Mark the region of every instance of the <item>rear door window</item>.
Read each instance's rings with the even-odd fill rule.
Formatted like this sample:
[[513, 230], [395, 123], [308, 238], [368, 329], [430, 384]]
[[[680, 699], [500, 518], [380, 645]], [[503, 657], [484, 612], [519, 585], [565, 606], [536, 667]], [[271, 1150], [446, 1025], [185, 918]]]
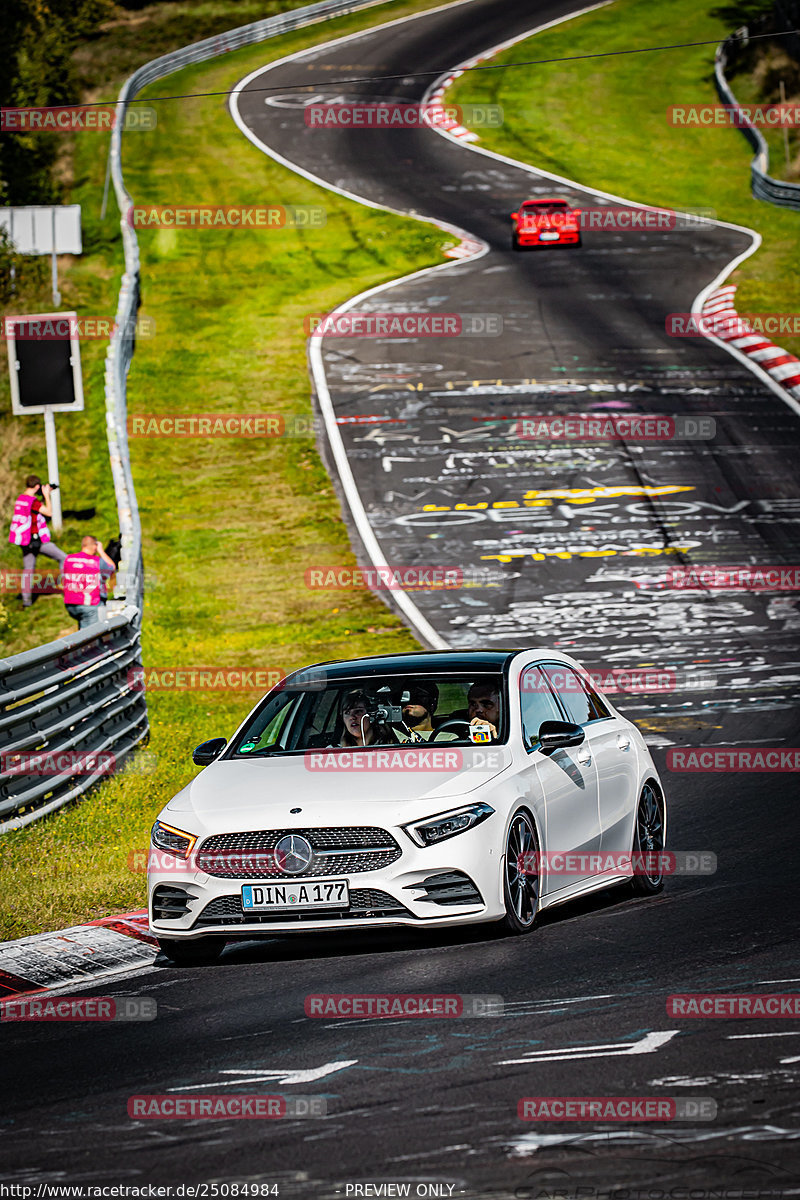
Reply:
[[565, 664], [549, 663], [544, 665], [543, 669], [553, 688], [557, 693], [570, 721], [582, 726], [610, 715], [600, 698], [578, 674], [574, 669]]

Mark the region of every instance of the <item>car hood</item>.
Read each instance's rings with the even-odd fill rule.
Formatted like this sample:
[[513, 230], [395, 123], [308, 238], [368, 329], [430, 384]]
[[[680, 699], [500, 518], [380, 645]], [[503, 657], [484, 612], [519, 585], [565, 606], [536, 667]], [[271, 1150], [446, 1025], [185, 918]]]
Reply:
[[262, 828], [337, 826], [356, 824], [396, 824], [447, 809], [508, 769], [512, 760], [507, 748], [497, 748], [466, 769], [443, 771], [341, 770], [309, 770], [302, 757], [291, 756], [247, 760], [222, 760], [210, 765], [170, 801], [160, 815], [163, 820], [194, 833], [237, 832]]

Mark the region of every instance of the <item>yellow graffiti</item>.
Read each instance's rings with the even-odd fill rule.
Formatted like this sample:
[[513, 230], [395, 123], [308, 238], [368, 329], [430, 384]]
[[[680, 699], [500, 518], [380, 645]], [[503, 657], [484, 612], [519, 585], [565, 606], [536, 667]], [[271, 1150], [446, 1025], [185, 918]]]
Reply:
[[429, 503], [421, 507], [423, 512], [471, 511], [479, 510], [545, 506], [552, 505], [553, 500], [565, 501], [572, 504], [590, 504], [599, 499], [610, 499], [626, 496], [663, 496], [693, 490], [692, 486], [668, 485], [659, 487], [641, 486], [630, 486], [618, 487], [598, 486], [586, 489], [565, 489], [531, 490], [525, 493], [521, 502], [514, 500], [503, 500], [491, 502], [478, 502], [474, 504], [458, 503], [453, 506], [440, 506]]
[[588, 558], [601, 558], [615, 556], [636, 556], [643, 557], [686, 553], [700, 544], [694, 541], [686, 545], [661, 547], [643, 546], [620, 550], [615, 549], [575, 551], [561, 550], [547, 550], [537, 551], [531, 550], [485, 555], [481, 555], [481, 560], [490, 560], [507, 563], [520, 558], [529, 558], [535, 561], [546, 561], [550, 559], [568, 560], [575, 557]]
[[635, 496], [639, 495], [652, 496], [671, 494], [695, 489], [689, 486], [668, 485], [660, 487], [640, 486], [623, 486], [619, 487], [599, 486], [588, 489], [570, 489], [532, 490], [524, 493], [524, 499], [545, 498], [566, 499], [573, 502], [591, 502], [596, 499], [603, 498], [614, 498], [622, 496]]

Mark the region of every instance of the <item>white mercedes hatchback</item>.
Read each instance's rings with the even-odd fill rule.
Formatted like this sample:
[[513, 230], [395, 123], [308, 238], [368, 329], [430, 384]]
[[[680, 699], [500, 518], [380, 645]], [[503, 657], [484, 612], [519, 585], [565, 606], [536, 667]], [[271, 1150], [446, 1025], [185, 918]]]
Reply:
[[507, 932], [526, 933], [544, 908], [623, 881], [642, 894], [661, 890], [665, 867], [666, 806], [663, 788], [641, 733], [593, 687], [585, 670], [569, 656], [545, 649], [423, 652], [322, 664], [291, 674], [265, 696], [230, 739], [216, 738], [197, 747], [192, 758], [205, 769], [167, 804], [153, 826], [148, 871], [150, 928], [165, 953], [178, 964], [212, 961], [232, 938], [396, 926], [425, 927], [494, 921]]

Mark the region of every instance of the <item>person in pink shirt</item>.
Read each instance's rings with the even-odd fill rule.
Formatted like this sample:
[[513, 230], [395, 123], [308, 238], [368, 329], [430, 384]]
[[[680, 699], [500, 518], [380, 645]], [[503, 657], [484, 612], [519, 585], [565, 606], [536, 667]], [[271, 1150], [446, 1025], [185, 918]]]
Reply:
[[78, 628], [82, 629], [101, 620], [105, 614], [105, 581], [117, 568], [95, 537], [88, 535], [83, 537], [80, 552], [67, 555], [62, 565], [62, 576], [63, 598], [67, 611], [78, 623]]
[[42, 554], [62, 564], [67, 554], [52, 542], [45, 518], [52, 516], [51, 489], [49, 484], [42, 484], [39, 476], [32, 474], [27, 477], [25, 490], [16, 498], [9, 534], [9, 543], [21, 547], [23, 558], [23, 570], [21, 582], [22, 604], [26, 608], [32, 605], [32, 575], [35, 569], [37, 555]]

